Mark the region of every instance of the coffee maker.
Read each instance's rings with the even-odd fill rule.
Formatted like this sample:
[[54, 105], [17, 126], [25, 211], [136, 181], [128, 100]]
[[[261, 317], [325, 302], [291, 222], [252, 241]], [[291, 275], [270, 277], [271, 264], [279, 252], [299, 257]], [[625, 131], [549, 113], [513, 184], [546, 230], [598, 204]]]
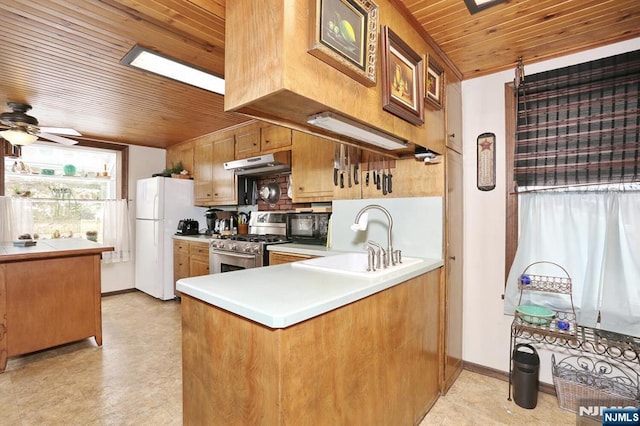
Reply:
[[219, 233], [216, 231], [217, 213], [217, 212], [222, 211], [219, 209], [211, 208], [207, 210], [206, 210], [204, 215], [205, 215], [207, 227], [206, 235], [212, 235], [215, 233]]

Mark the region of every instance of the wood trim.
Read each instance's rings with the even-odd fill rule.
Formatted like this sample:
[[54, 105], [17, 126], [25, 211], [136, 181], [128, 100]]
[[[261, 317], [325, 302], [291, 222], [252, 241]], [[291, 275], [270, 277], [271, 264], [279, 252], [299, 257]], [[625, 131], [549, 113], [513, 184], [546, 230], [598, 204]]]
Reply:
[[402, 16], [409, 24], [420, 36], [435, 52], [439, 57], [459, 80], [463, 80], [463, 74], [444, 52], [431, 36], [427, 32], [424, 28], [411, 13], [403, 2], [399, 0], [388, 0], [392, 5]]
[[108, 150], [119, 151], [121, 154], [121, 168], [120, 172], [121, 176], [120, 188], [121, 192], [121, 199], [128, 199], [128, 182], [129, 162], [128, 157], [129, 149], [129, 145], [112, 143], [105, 141], [90, 139], [80, 139], [78, 146], [96, 148]]
[[505, 155], [506, 165], [505, 170], [506, 180], [505, 190], [506, 206], [505, 241], [505, 288], [509, 272], [515, 256], [518, 242], [518, 195], [511, 189], [515, 186], [513, 165], [515, 158], [516, 105], [515, 92], [513, 83], [505, 83]]
[[[478, 364], [465, 361], [463, 363], [463, 369], [472, 372], [480, 374], [486, 376], [504, 381], [508, 383], [509, 381], [509, 373], [504, 371], [495, 369]], [[556, 391], [554, 385], [542, 382], [539, 382], [539, 391], [551, 395], [556, 396]]]

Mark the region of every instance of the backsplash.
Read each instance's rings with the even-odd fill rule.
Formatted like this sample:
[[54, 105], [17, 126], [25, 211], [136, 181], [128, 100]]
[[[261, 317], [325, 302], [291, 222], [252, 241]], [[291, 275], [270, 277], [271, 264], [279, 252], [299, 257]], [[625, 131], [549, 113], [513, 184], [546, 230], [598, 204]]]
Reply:
[[310, 207], [311, 203], [293, 203], [291, 199], [287, 194], [288, 189], [288, 185], [290, 178], [290, 174], [281, 174], [257, 179], [258, 189], [259, 189], [271, 182], [278, 182], [280, 189], [280, 198], [276, 204], [270, 204], [260, 199], [258, 201], [258, 211], [291, 211], [300, 208]]

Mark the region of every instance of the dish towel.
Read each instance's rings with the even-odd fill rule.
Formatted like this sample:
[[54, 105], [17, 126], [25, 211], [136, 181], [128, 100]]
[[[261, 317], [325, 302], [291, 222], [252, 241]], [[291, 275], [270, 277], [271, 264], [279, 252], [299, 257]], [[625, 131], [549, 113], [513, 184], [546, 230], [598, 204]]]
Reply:
[[104, 206], [103, 229], [103, 245], [114, 246], [114, 252], [102, 252], [102, 260], [106, 263], [117, 263], [130, 261], [131, 255], [131, 242], [129, 221], [128, 204], [126, 199], [118, 200], [106, 200]]

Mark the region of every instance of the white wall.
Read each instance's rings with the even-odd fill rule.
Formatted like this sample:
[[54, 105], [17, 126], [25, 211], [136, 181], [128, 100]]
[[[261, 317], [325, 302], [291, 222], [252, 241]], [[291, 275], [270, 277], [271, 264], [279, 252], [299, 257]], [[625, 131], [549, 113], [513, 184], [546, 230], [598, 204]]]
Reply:
[[[509, 368], [509, 327], [513, 317], [504, 315], [501, 297], [504, 287], [505, 247], [505, 125], [504, 84], [514, 79], [514, 71], [510, 70], [462, 82], [463, 107], [464, 195], [465, 214], [464, 219], [464, 281], [463, 360], [507, 372]], [[640, 49], [640, 37], [632, 40], [535, 64], [528, 65], [525, 57], [525, 74], [531, 74], [572, 65], [629, 51]], [[496, 167], [496, 189], [487, 192], [479, 191], [476, 186], [476, 137], [485, 132], [496, 133], [497, 162]], [[541, 352], [540, 380], [551, 384], [550, 353]]]
[[102, 263], [101, 274], [102, 293], [117, 291], [134, 288], [134, 278], [135, 274], [134, 265], [135, 260], [134, 256], [135, 250], [135, 197], [136, 181], [139, 179], [149, 177], [154, 173], [158, 173], [163, 171], [165, 167], [166, 155], [166, 151], [162, 149], [134, 146], [129, 146], [129, 167], [128, 174], [130, 233], [131, 231], [131, 261], [122, 263], [114, 263], [112, 264]]

